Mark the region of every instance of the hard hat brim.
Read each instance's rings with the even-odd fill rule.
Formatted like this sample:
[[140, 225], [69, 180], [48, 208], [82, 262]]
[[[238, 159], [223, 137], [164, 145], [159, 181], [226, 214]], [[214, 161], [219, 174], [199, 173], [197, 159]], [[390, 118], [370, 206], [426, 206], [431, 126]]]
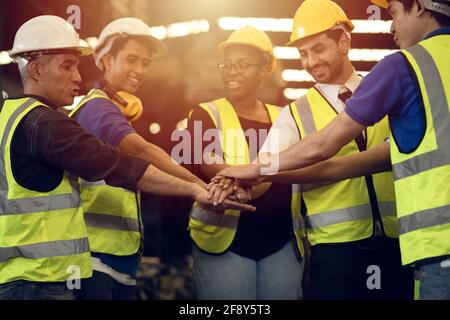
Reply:
[[[108, 36], [102, 43], [98, 44], [96, 48], [94, 50], [94, 54], [96, 54], [106, 46], [107, 46], [111, 38], [119, 37], [124, 37], [124, 38], [128, 37], [133, 38], [133, 37], [140, 38], [144, 39], [152, 44], [154, 48], [153, 56], [157, 58], [159, 58], [163, 56], [167, 53], [167, 48], [166, 44], [162, 41], [152, 36], [140, 34], [134, 35], [126, 33], [119, 33]], [[115, 38], [113, 41], [114, 42]]]
[[267, 52], [263, 50], [259, 47], [255, 45], [249, 43], [237, 42], [230, 42], [224, 41], [226, 42], [223, 42], [218, 45], [218, 49], [219, 53], [223, 56], [227, 48], [233, 46], [245, 46], [257, 49], [258, 50], [264, 54], [268, 54], [271, 58], [270, 66], [271, 65], [270, 73], [274, 72], [276, 68], [276, 60], [274, 56], [268, 52]]
[[[306, 40], [318, 35], [326, 32], [330, 30], [334, 30], [333, 27], [330, 27], [329, 29], [311, 34], [302, 38], [297, 39], [286, 43], [285, 46], [295, 46], [298, 42]], [[346, 26], [348, 32], [352, 32], [354, 29], [355, 28], [353, 22], [352, 24], [351, 20], [347, 20], [349, 21], [343, 21], [338, 23], [338, 25], [342, 25], [342, 24]]]
[[390, 1], [386, 0], [370, 0], [372, 3], [380, 7], [387, 9], [389, 5], [388, 2]]
[[35, 48], [32, 50], [22, 50], [16, 51], [12, 50], [8, 52], [11, 58], [15, 58], [25, 54], [28, 53], [46, 52], [50, 51], [54, 54], [57, 54], [58, 52], [59, 51], [67, 53], [68, 51], [72, 51], [77, 52], [82, 56], [86, 56], [91, 55], [93, 54], [93, 50], [89, 47], [81, 46], [77, 46], [79, 47], [71, 47], [51, 48], [52, 49], [46, 48]]

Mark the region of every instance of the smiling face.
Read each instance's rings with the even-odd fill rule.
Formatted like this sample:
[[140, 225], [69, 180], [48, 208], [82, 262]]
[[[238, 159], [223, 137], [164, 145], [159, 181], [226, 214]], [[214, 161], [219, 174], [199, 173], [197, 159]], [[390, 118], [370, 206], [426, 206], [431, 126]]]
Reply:
[[80, 89], [81, 77], [78, 70], [79, 58], [77, 55], [69, 54], [56, 54], [58, 55], [44, 56], [33, 61], [32, 61], [28, 67], [32, 73], [31, 77], [35, 79], [38, 87], [38, 93], [48, 100], [49, 100], [53, 107], [61, 107], [71, 105], [78, 94]]
[[298, 44], [297, 45], [301, 58], [301, 62], [303, 67], [317, 82], [322, 83], [332, 84], [336, 82], [341, 78], [344, 67], [345, 60], [350, 48], [350, 43], [345, 39], [346, 35], [342, 34], [341, 38], [337, 41], [329, 37], [328, 33], [323, 33], [305, 40]]
[[391, 27], [391, 32], [394, 36], [394, 40], [399, 48], [403, 49], [412, 46], [416, 44], [422, 40], [424, 36], [423, 32], [424, 28], [423, 24], [424, 20], [419, 18], [420, 15], [419, 10], [417, 3], [414, 3], [410, 11], [408, 13], [405, 9], [404, 5], [400, 1], [389, 1], [388, 13], [392, 16], [393, 20]]
[[268, 73], [269, 66], [265, 60], [262, 52], [258, 49], [242, 45], [234, 45], [225, 49], [221, 73], [222, 80], [226, 90], [227, 99], [236, 100], [241, 100], [255, 94], [262, 80]]
[[107, 53], [102, 59], [105, 69], [104, 77], [110, 87], [115, 91], [125, 91], [134, 95], [144, 81], [147, 79], [151, 61], [152, 55], [148, 47], [136, 39], [130, 38], [117, 53]]

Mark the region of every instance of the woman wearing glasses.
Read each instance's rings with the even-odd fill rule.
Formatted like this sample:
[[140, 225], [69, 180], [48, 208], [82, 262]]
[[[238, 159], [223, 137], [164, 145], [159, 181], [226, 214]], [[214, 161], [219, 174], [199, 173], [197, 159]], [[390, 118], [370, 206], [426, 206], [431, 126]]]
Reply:
[[[192, 209], [189, 225], [190, 234], [193, 241], [194, 277], [198, 298], [211, 300], [272, 299], [292, 300], [301, 298], [301, 284], [303, 268], [299, 251], [303, 252], [300, 239], [299, 216], [299, 197], [292, 193], [292, 185], [274, 184], [269, 186], [264, 184], [247, 191], [235, 185], [234, 197], [243, 202], [252, 199], [250, 203], [257, 207], [257, 211], [251, 213], [228, 210], [221, 212], [208, 211], [195, 204]], [[193, 148], [201, 148], [202, 160], [191, 167], [207, 182], [225, 167], [248, 163], [254, 160], [281, 108], [264, 103], [257, 98], [258, 89], [262, 80], [275, 70], [275, 61], [271, 41], [265, 33], [249, 26], [231, 33], [229, 39], [218, 46], [224, 61], [218, 65], [227, 97], [201, 104], [191, 112], [188, 127], [192, 138], [201, 131], [204, 143]], [[198, 154], [198, 150], [193, 150], [193, 154]]]

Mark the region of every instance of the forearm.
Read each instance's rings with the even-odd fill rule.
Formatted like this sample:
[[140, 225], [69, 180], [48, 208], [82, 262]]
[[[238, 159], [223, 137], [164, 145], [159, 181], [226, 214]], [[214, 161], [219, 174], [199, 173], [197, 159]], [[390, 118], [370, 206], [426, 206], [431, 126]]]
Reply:
[[314, 133], [303, 139], [291, 148], [284, 151], [277, 155], [271, 157], [272, 161], [272, 174], [274, 171], [279, 172], [303, 168], [328, 159], [334, 156], [341, 148], [359, 135], [365, 127], [357, 123], [344, 112], [341, 112], [333, 121], [320, 131]]
[[334, 182], [357, 177], [374, 174], [391, 170], [389, 145], [385, 142], [380, 145], [366, 151], [352, 155], [343, 157], [336, 157], [306, 168], [290, 171], [282, 172], [272, 176], [266, 176], [263, 180], [278, 183], [305, 183], [328, 182]]
[[182, 166], [177, 164], [173, 162], [173, 160], [164, 150], [157, 146], [150, 143], [147, 148], [140, 154], [136, 155], [137, 156], [144, 158], [150, 161], [154, 166], [168, 174], [186, 181], [196, 183], [203, 186], [205, 185], [203, 181], [188, 170]]
[[268, 182], [267, 183], [263, 183], [259, 185], [255, 186], [252, 187], [252, 200], [253, 200], [257, 199], [265, 194], [270, 188], [272, 184], [273, 183]]
[[138, 182], [137, 187], [140, 191], [157, 195], [166, 196], [188, 197], [195, 200], [197, 196], [203, 189], [198, 184], [186, 181], [170, 175], [160, 170], [151, 164], [147, 168], [143, 175]]

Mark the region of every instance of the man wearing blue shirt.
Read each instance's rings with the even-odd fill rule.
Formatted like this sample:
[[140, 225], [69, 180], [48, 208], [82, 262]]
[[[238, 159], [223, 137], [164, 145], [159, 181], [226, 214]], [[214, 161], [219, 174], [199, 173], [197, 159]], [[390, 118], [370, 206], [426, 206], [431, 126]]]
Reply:
[[[388, 114], [391, 128], [391, 160], [394, 172], [402, 258], [404, 266], [414, 264], [419, 272], [420, 288], [420, 299], [450, 299], [450, 184], [450, 114], [449, 110], [450, 92], [450, 0], [370, 0], [374, 3], [388, 9], [393, 18], [391, 31], [398, 46], [403, 50], [382, 60], [362, 82], [351, 100], [347, 102], [345, 111], [320, 132], [303, 140], [291, 148], [270, 159], [272, 164], [276, 162], [278, 172], [307, 166], [331, 157], [337, 153], [341, 147], [357, 136], [367, 127], [376, 123]], [[257, 178], [261, 173], [261, 163], [249, 166], [228, 169], [220, 174], [241, 179]]]

